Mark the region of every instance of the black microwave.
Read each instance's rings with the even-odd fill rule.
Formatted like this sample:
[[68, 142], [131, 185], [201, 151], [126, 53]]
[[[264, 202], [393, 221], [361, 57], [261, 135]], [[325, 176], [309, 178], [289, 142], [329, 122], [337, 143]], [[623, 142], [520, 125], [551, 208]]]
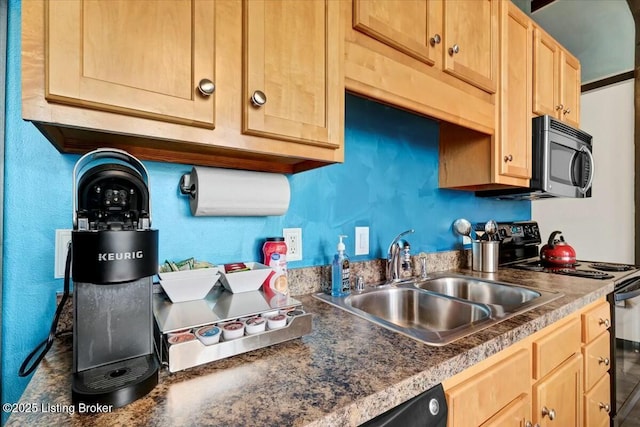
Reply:
[[510, 200], [532, 200], [558, 197], [581, 198], [591, 197], [591, 190], [594, 174], [594, 161], [592, 153], [592, 136], [583, 131], [572, 127], [548, 115], [532, 118], [532, 174], [529, 188], [517, 188], [483, 191], [476, 192], [476, 196]]

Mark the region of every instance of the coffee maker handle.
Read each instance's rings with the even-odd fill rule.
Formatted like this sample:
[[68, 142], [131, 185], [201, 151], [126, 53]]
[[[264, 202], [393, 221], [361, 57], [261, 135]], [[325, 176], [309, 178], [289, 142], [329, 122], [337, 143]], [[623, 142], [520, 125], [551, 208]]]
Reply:
[[[83, 155], [76, 163], [73, 170], [73, 180], [72, 184], [73, 196], [73, 203], [72, 207], [73, 217], [73, 224], [74, 230], [77, 226], [77, 208], [78, 202], [77, 187], [78, 173], [90, 163], [96, 160], [107, 158], [117, 159], [127, 163], [134, 167], [141, 176], [145, 184], [149, 188], [148, 181], [149, 174], [145, 166], [136, 158], [127, 152], [123, 150], [112, 148], [100, 148]], [[149, 199], [149, 225], [151, 225], [151, 195], [149, 191], [148, 201]]]

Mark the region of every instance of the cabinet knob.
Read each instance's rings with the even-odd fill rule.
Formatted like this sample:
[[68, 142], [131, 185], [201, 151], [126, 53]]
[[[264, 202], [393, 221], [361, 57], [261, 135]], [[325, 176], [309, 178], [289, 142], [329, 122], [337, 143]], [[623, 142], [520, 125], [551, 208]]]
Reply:
[[200, 93], [204, 96], [209, 96], [213, 94], [215, 90], [215, 85], [211, 80], [207, 79], [201, 79], [199, 83], [197, 88]]
[[608, 366], [610, 365], [610, 361], [609, 358], [607, 358], [599, 357], [598, 360], [599, 364], [605, 364], [603, 365]]
[[266, 104], [267, 100], [267, 98], [263, 91], [257, 90], [252, 94], [251, 99], [252, 104], [256, 107], [260, 107]]
[[430, 42], [431, 46], [435, 46], [436, 44], [440, 44], [441, 40], [441, 36], [439, 34], [435, 34], [430, 40]]
[[460, 49], [458, 45], [456, 44], [453, 45], [453, 46], [449, 48], [449, 55], [452, 56], [455, 54], [459, 53]]
[[540, 424], [536, 423], [537, 424], [534, 424], [530, 421], [526, 420], [528, 421], [525, 421], [525, 423], [524, 427], [540, 427]]
[[564, 105], [562, 104], [558, 104], [560, 105], [557, 105], [555, 109], [558, 110], [556, 111], [562, 110], [564, 109]]
[[550, 410], [545, 406], [544, 408], [543, 406], [541, 413], [543, 418], [546, 416], [550, 417], [549, 418], [549, 420], [553, 421], [556, 417], [556, 413], [554, 409], [550, 409]]
[[611, 409], [609, 404], [606, 404], [602, 402], [599, 402], [599, 409], [602, 410], [603, 410], [608, 413], [610, 412], [610, 408]]
[[570, 113], [572, 111], [570, 110], [572, 109], [568, 108], [564, 110], [563, 109], [563, 114], [566, 115]]
[[610, 320], [608, 319], [604, 319], [600, 318], [598, 324], [600, 325], [604, 325], [606, 329], [607, 328], [610, 326]]
[[513, 160], [513, 156], [510, 154], [506, 156], [504, 156], [504, 162], [509, 162]]

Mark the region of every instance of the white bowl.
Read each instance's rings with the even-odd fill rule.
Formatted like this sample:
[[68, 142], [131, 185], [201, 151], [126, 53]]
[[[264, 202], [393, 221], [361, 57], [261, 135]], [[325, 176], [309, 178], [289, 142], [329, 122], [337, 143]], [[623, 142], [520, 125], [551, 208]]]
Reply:
[[241, 271], [230, 273], [225, 273], [223, 265], [220, 268], [221, 275], [220, 280], [224, 287], [233, 293], [238, 293], [254, 291], [258, 290], [269, 275], [274, 270], [270, 267], [256, 262], [248, 262], [244, 264], [250, 269], [247, 271]]
[[160, 280], [160, 284], [170, 299], [174, 303], [203, 299], [215, 284], [219, 277], [219, 271], [215, 268], [206, 268], [202, 269], [163, 273], [158, 273]]

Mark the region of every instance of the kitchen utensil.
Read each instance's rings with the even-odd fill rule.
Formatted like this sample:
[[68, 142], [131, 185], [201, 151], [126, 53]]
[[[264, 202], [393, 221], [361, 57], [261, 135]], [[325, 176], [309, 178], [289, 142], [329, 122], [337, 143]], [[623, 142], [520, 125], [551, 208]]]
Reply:
[[[565, 241], [561, 231], [553, 231], [550, 236], [547, 243], [540, 250], [540, 259], [546, 266], [555, 267], [566, 267], [573, 266], [576, 262], [576, 254], [574, 249], [567, 243]], [[559, 235], [558, 239], [555, 238]]]
[[478, 241], [472, 241], [472, 268], [474, 271], [489, 272], [495, 272], [498, 270], [499, 250], [500, 241]]
[[497, 229], [498, 229], [496, 221], [492, 220], [488, 220], [485, 224], [484, 228], [485, 232], [488, 236], [488, 240], [490, 241], [495, 240], [493, 236], [497, 233]]
[[456, 219], [453, 224], [454, 229], [459, 235], [466, 236], [470, 238], [471, 238], [471, 233], [472, 229], [471, 224], [468, 220], [461, 218], [460, 219]]

